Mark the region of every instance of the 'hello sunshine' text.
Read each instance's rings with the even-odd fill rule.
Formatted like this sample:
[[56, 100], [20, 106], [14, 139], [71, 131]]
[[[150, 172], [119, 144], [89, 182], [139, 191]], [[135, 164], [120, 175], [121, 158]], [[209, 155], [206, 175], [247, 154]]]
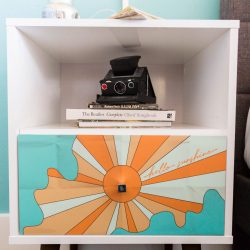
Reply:
[[150, 170], [147, 174], [143, 176], [143, 178], [148, 179], [159, 175], [169, 171], [170, 170], [179, 168], [192, 163], [199, 160], [203, 159], [204, 157], [208, 157], [215, 153], [218, 149], [217, 148], [209, 150], [205, 152], [202, 152], [200, 148], [197, 148], [194, 154], [187, 158], [176, 163], [169, 164], [171, 163], [167, 162], [163, 162], [159, 167], [157, 167], [154, 165], [152, 166]]

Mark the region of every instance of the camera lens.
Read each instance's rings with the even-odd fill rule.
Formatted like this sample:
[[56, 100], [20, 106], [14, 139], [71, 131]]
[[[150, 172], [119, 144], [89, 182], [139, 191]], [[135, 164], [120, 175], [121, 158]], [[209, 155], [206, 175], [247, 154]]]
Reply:
[[130, 88], [134, 88], [135, 85], [134, 82], [130, 81], [128, 84], [129, 89]]
[[120, 81], [119, 81], [115, 83], [114, 88], [115, 92], [118, 94], [124, 94], [126, 91], [126, 86], [124, 82]]

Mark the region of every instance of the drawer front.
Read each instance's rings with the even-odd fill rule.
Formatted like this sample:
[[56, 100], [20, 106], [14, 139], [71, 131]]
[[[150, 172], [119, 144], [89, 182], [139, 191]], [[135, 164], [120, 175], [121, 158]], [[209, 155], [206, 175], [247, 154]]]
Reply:
[[80, 135], [76, 136], [62, 135], [18, 135], [18, 142], [19, 210], [19, 218], [20, 234], [31, 235], [121, 235], [224, 235], [226, 160], [226, 136], [201, 136], [131, 135]]

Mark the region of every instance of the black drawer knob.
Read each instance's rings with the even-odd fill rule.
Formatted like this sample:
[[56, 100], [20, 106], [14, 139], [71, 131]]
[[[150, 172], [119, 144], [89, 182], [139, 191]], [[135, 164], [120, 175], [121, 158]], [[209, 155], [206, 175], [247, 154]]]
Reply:
[[126, 185], [122, 184], [120, 185], [118, 185], [118, 192], [126, 192]]

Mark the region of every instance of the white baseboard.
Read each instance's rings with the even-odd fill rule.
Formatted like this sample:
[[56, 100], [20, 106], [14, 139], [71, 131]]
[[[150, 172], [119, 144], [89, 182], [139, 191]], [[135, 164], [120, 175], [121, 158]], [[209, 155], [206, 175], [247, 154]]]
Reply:
[[[40, 250], [40, 245], [9, 245], [8, 241], [9, 233], [9, 214], [1, 214], [0, 212], [0, 250]], [[61, 246], [61, 250], [67, 250], [69, 249], [68, 245], [63, 245], [65, 246]]]
[[40, 245], [10, 245], [8, 244], [9, 230], [9, 214], [0, 214], [0, 249], [3, 250], [40, 250]]

